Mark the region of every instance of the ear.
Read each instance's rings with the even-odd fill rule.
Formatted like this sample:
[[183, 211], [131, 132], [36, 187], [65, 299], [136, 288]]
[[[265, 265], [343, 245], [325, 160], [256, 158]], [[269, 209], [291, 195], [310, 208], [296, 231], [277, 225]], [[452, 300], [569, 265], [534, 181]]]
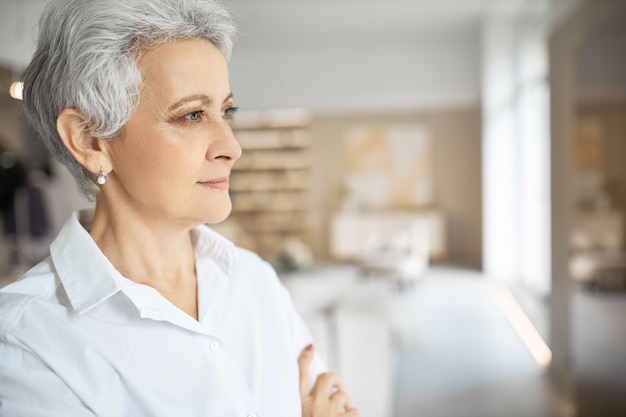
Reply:
[[92, 173], [96, 173], [101, 169], [107, 172], [111, 171], [112, 167], [107, 151], [101, 144], [99, 140], [91, 135], [87, 127], [88, 120], [83, 113], [76, 109], [66, 108], [59, 113], [56, 123], [57, 132], [65, 145], [76, 161]]

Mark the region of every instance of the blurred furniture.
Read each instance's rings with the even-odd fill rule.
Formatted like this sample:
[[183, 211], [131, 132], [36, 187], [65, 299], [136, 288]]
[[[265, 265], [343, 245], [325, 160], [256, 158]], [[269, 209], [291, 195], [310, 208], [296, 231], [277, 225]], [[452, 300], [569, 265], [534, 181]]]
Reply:
[[427, 270], [430, 259], [444, 258], [445, 253], [443, 217], [437, 212], [347, 212], [335, 214], [331, 227], [331, 253], [336, 259], [356, 261], [362, 273], [368, 275], [382, 275], [391, 277], [403, 284], [419, 279]]
[[229, 221], [237, 223], [245, 234], [245, 241], [236, 243], [254, 251], [280, 269], [288, 250], [283, 244], [287, 241], [298, 241], [302, 245], [310, 246], [310, 218], [311, 151], [310, 112], [302, 109], [286, 109], [282, 110], [249, 111], [239, 112], [233, 123], [234, 132], [243, 150], [243, 154], [234, 166], [230, 180], [230, 192], [233, 208]]
[[388, 280], [363, 280], [354, 266], [335, 266], [318, 268], [310, 271], [282, 274], [281, 278], [291, 295], [295, 306], [312, 333], [317, 351], [325, 360], [331, 371], [340, 375], [342, 383], [352, 402], [360, 410], [362, 417], [390, 417], [392, 412], [392, 346], [391, 323], [391, 298], [393, 287]]
[[577, 282], [606, 287], [626, 286], [626, 253], [623, 246], [624, 220], [620, 213], [608, 210], [600, 210], [574, 214], [573, 225], [570, 237], [570, 246], [571, 254], [569, 266], [571, 277]]

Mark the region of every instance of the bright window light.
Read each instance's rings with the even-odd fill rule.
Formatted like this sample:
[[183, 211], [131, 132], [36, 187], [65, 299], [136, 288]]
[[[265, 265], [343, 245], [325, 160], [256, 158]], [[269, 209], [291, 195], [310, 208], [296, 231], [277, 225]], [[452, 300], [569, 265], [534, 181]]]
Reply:
[[539, 366], [544, 367], [548, 366], [552, 358], [552, 353], [550, 349], [516, 300], [507, 288], [500, 284], [492, 282], [490, 287], [499, 306]]

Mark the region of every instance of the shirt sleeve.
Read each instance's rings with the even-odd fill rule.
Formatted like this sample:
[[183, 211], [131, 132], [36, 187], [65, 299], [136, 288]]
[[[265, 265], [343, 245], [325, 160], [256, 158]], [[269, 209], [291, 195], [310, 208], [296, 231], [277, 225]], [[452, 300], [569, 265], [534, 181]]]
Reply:
[[94, 417], [93, 413], [85, 407], [77, 397], [59, 377], [36, 358], [28, 352], [3, 340], [0, 343], [0, 417]]
[[[301, 353], [309, 344], [313, 344], [315, 347], [315, 342], [307, 326], [301, 316], [297, 311], [294, 305], [291, 297], [287, 289], [281, 285], [286, 304], [288, 311], [291, 330], [294, 339], [295, 353], [295, 360], [297, 361]], [[328, 371], [327, 365], [316, 350], [312, 361], [309, 368], [309, 385], [312, 389], [319, 375]]]

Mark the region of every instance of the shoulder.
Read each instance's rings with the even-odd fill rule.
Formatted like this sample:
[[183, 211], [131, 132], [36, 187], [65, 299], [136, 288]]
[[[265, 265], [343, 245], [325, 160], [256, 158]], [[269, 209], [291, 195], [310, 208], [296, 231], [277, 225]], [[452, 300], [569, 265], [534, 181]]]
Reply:
[[250, 289], [254, 295], [257, 302], [262, 299], [264, 303], [273, 303], [277, 307], [285, 304], [285, 300], [286, 290], [278, 276], [273, 266], [254, 252], [240, 247], [236, 247], [236, 252], [235, 259], [231, 267], [229, 275], [231, 279], [238, 281]]
[[270, 263], [263, 259], [256, 253], [252, 251], [238, 246], [234, 246], [234, 266], [235, 266], [252, 270], [257, 271], [267, 272], [271, 275], [275, 275], [275, 272], [273, 268]]
[[258, 281], [269, 281], [273, 284], [280, 284], [280, 281], [274, 267], [267, 261], [263, 259], [256, 253], [247, 249], [239, 247], [235, 247], [235, 255], [233, 265], [232, 264], [233, 273], [244, 273], [253, 280]]
[[272, 266], [253, 251], [237, 246], [227, 238], [212, 229], [205, 224], [194, 229], [195, 234], [194, 239], [196, 254], [202, 258], [210, 258], [221, 267], [230, 275], [238, 275], [244, 272], [246, 276], [259, 276], [271, 279], [276, 279], [276, 274]]
[[32, 302], [38, 300], [50, 300], [54, 295], [58, 284], [52, 263], [50, 258], [47, 258], [28, 271], [20, 278], [14, 282], [0, 289], [0, 335], [2, 337], [12, 330], [19, 322], [23, 314]]
[[237, 246], [228, 239], [209, 227], [203, 225], [195, 229], [195, 243], [196, 255], [205, 260], [209, 259], [217, 265], [228, 277], [228, 281], [235, 287], [245, 286], [258, 295], [262, 295], [266, 298], [273, 299], [277, 297], [283, 297], [282, 293], [284, 289], [272, 265], [253, 251]]

